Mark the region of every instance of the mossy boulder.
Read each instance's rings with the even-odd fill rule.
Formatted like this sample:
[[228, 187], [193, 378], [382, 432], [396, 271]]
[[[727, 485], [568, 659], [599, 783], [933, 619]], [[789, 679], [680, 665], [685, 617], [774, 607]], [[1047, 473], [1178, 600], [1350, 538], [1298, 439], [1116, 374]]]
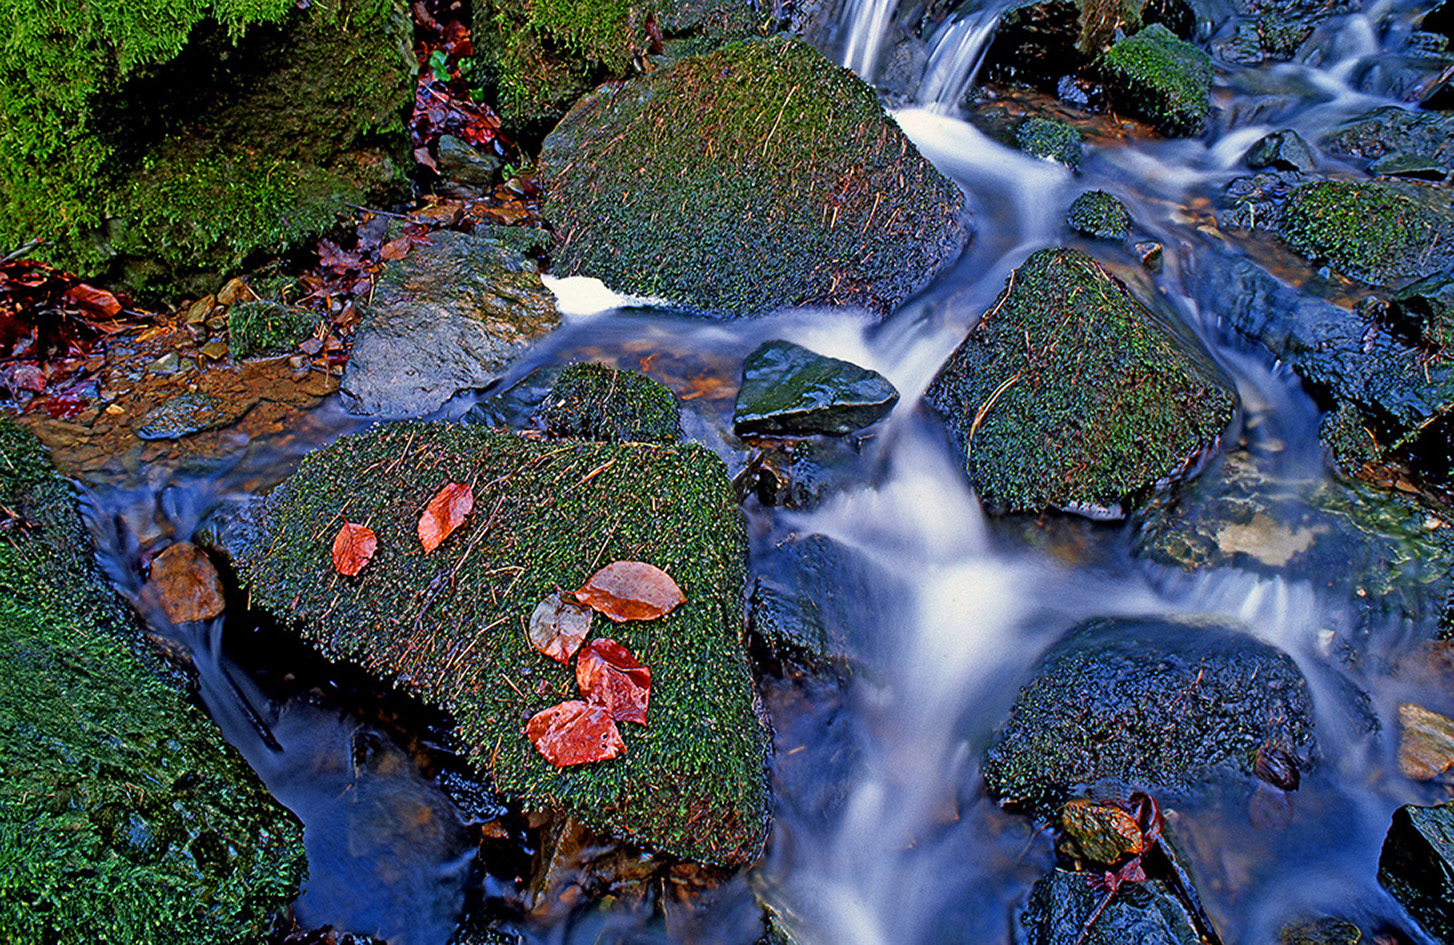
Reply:
[[[732, 867], [755, 859], [766, 837], [766, 735], [754, 712], [754, 689], [743, 646], [744, 528], [720, 459], [700, 446], [538, 441], [472, 426], [407, 422], [382, 425], [307, 455], [296, 473], [274, 490], [262, 507], [253, 544], [236, 549], [238, 568], [254, 604], [292, 623], [327, 656], [351, 661], [450, 713], [464, 754], [501, 794], [532, 810], [571, 815], [595, 831], [674, 855]], [[626, 754], [607, 762], [554, 769], [524, 736], [527, 719], [544, 708], [577, 697], [574, 673], [533, 649], [525, 631], [534, 606], [557, 588], [579, 588], [597, 568], [615, 560], [649, 561], [674, 577], [687, 602], [659, 620], [611, 625], [597, 615], [594, 632], [623, 642], [652, 672], [649, 726], [625, 725]], [[474, 513], [434, 553], [424, 554], [415, 530], [421, 509], [448, 480], [475, 485]], [[378, 551], [356, 579], [334, 574], [329, 548], [343, 520], [368, 524], [378, 535]]]
[[194, 291], [256, 253], [281, 251], [333, 222], [340, 202], [399, 182], [407, 146], [403, 121], [412, 98], [411, 22], [399, 0], [318, 0], [302, 10], [290, 0], [222, 0], [118, 5], [72, 4], [62, 10], [39, 0], [21, 0], [0, 10], [0, 27], [9, 39], [0, 52], [0, 246], [9, 251], [36, 237], [45, 241], [35, 255], [87, 274], [106, 272], [139, 291], [168, 292], [192, 280]]
[[561, 372], [546, 399], [543, 412], [547, 430], [554, 435], [612, 442], [671, 442], [680, 438], [680, 407], [673, 392], [663, 384], [640, 373], [589, 362], [569, 365]]
[[1068, 209], [1066, 221], [1071, 229], [1084, 235], [1099, 239], [1125, 241], [1130, 235], [1131, 217], [1124, 205], [1114, 196], [1102, 190], [1092, 190], [1078, 196]]
[[689, 308], [723, 316], [754, 315], [790, 305], [859, 305], [881, 315], [893, 310], [958, 253], [966, 240], [962, 192], [930, 165], [884, 112], [869, 85], [794, 39], [737, 43], [626, 83], [606, 85], [581, 101], [546, 140], [538, 163], [546, 214], [557, 234], [555, 273], [598, 277], [618, 291], [660, 297]]
[[1006, 288], [930, 384], [925, 398], [942, 415], [963, 451], [970, 479], [988, 507], [1002, 513], [1058, 508], [1113, 518], [1155, 486], [1188, 470], [1215, 444], [1234, 414], [1235, 396], [1208, 361], [1170, 333], [1129, 291], [1085, 254], [1064, 248], [1038, 251], [1013, 273]]
[[1178, 38], [1163, 25], [1154, 24], [1114, 44], [1101, 58], [1100, 66], [1109, 100], [1115, 108], [1144, 119], [1162, 133], [1171, 136], [1186, 136], [1199, 134], [1208, 117], [1212, 69], [1210, 56], [1195, 46]]
[[1357, 157], [1375, 161], [1393, 158], [1418, 159], [1443, 171], [1445, 175], [1454, 172], [1454, 115], [1421, 110], [1411, 110], [1388, 104], [1343, 123], [1321, 139], [1322, 146], [1332, 153], [1347, 157]]
[[1058, 162], [1073, 171], [1080, 171], [1083, 148], [1081, 132], [1067, 123], [1032, 116], [1024, 121], [1016, 130], [1016, 143], [1020, 150], [1030, 155]]
[[261, 784], [151, 653], [129, 615], [96, 569], [70, 486], [51, 468], [38, 442], [11, 421], [0, 418], [0, 504], [12, 518], [0, 546], [0, 926], [8, 942], [236, 943], [262, 940], [270, 918], [293, 898], [305, 868], [301, 824], [268, 796]]
[[1324, 260], [1344, 274], [1372, 284], [1385, 284], [1395, 279], [1424, 277], [1454, 268], [1454, 217], [1445, 188], [1408, 182], [1399, 183], [1338, 181], [1318, 181], [1299, 186], [1289, 193], [1281, 225], [1281, 235], [1290, 247], [1315, 260]]

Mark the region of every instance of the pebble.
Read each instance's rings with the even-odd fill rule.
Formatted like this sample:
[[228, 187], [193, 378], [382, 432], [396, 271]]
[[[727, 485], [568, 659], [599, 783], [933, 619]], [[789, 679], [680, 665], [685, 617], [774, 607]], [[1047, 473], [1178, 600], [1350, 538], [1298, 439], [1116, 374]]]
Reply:
[[169, 375], [174, 374], [181, 368], [180, 357], [176, 352], [169, 352], [146, 365], [146, 371], [159, 375]]

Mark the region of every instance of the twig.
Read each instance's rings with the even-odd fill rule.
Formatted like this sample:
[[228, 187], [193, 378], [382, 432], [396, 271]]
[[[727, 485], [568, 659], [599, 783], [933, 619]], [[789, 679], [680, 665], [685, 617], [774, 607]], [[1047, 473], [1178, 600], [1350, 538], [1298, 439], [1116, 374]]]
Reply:
[[344, 206], [363, 212], [381, 215], [407, 221], [412, 222], [411, 218], [405, 215], [357, 205], [345, 202]]
[[7, 263], [23, 257], [43, 243], [42, 238], [34, 238], [20, 248], [0, 258], [0, 263]]
[[999, 397], [1011, 386], [1020, 379], [1021, 374], [1017, 372], [1004, 381], [977, 410], [967, 437], [966, 448], [966, 458], [972, 453], [973, 443], [976, 432], [987, 414]]

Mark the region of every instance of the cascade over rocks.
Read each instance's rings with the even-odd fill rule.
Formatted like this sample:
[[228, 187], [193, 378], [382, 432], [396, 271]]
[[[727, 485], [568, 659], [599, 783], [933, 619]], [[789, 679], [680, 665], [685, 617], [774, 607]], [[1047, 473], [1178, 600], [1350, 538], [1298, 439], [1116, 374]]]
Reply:
[[871, 87], [801, 42], [783, 38], [734, 44], [623, 83], [607, 84], [580, 101], [545, 140], [537, 169], [545, 193], [544, 212], [556, 231], [555, 274], [594, 276], [621, 292], [658, 297], [710, 315], [747, 316], [795, 305], [858, 305], [882, 316], [897, 307], [957, 255], [966, 241], [963, 194], [924, 159], [880, 106]]

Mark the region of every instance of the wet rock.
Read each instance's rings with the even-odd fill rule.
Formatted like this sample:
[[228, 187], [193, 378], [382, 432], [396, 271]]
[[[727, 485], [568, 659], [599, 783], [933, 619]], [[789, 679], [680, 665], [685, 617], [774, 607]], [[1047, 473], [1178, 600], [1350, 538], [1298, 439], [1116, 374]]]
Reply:
[[635, 371], [618, 370], [596, 362], [569, 365], [562, 371], [545, 399], [543, 410], [547, 430], [554, 435], [612, 442], [670, 442], [680, 438], [680, 409], [674, 394], [663, 384]]
[[1397, 279], [1423, 277], [1454, 268], [1454, 214], [1442, 189], [1414, 183], [1319, 181], [1298, 186], [1289, 193], [1280, 231], [1285, 243], [1312, 260], [1324, 260], [1346, 275], [1378, 286]]
[[456, 136], [445, 134], [438, 138], [436, 162], [441, 179], [434, 189], [442, 196], [458, 199], [476, 199], [492, 192], [504, 162], [498, 156], [481, 152]]
[[289, 353], [318, 329], [320, 319], [316, 313], [305, 308], [264, 300], [238, 302], [229, 308], [227, 316], [228, 348], [233, 358], [238, 360], [256, 355], [273, 355]]
[[1057, 945], [1080, 942], [1084, 945], [1124, 945], [1129, 942], [1164, 943], [1168, 945], [1200, 945], [1201, 941], [1185, 908], [1161, 881], [1123, 883], [1087, 931], [1085, 926], [1107, 894], [1091, 882], [1097, 874], [1057, 869], [1034, 884], [1025, 907], [1017, 913], [1013, 931], [1015, 945]]
[[[548, 216], [558, 237], [554, 268], [559, 275], [593, 275], [618, 291], [660, 297], [693, 309], [724, 316], [753, 315], [796, 304], [859, 305], [882, 316], [896, 307], [959, 253], [966, 240], [962, 193], [923, 158], [882, 109], [869, 86], [798, 41], [776, 39], [730, 46], [709, 55], [688, 58], [630, 82], [603, 86], [579, 103], [544, 142], [538, 166]], [[791, 239], [766, 239], [766, 233], [791, 233]], [[763, 115], [760, 122], [744, 121], [743, 115]]]
[[1278, 945], [1358, 945], [1362, 940], [1361, 930], [1354, 924], [1338, 919], [1329, 917], [1294, 923], [1283, 927], [1278, 934]]
[[1376, 159], [1369, 164], [1368, 169], [1371, 174], [1382, 177], [1398, 177], [1438, 182], [1443, 181], [1448, 175], [1448, 169], [1439, 161], [1429, 157], [1392, 152]]
[[890, 412], [899, 399], [898, 391], [882, 375], [842, 360], [826, 357], [787, 341], [774, 340], [757, 347], [744, 361], [742, 379], [734, 410], [734, 431], [741, 436], [758, 434], [841, 435], [874, 423]]
[[817, 507], [826, 497], [855, 479], [859, 455], [857, 445], [847, 438], [766, 441], [752, 451], [743, 467], [734, 478], [733, 485], [740, 502], [753, 494], [763, 506], [804, 510]]
[[202, 392], [183, 392], [170, 398], [143, 416], [134, 428], [137, 436], [144, 440], [172, 440], [230, 424], [243, 417], [254, 404], [248, 401], [229, 402]]
[[225, 608], [222, 585], [218, 574], [205, 552], [188, 542], [180, 542], [167, 548], [154, 558], [144, 594], [156, 600], [169, 621], [174, 624], [211, 619], [221, 614]]
[[272, 914], [295, 897], [305, 867], [301, 823], [270, 798], [263, 786], [141, 640], [137, 626], [97, 568], [69, 484], [52, 470], [38, 443], [12, 422], [0, 417], [0, 503], [35, 526], [9, 530], [0, 545], [0, 749], [6, 797], [0, 811], [0, 928], [16, 942], [122, 941], [150, 945], [180, 940], [217, 944], [262, 941]]
[[1063, 122], [1036, 117], [1032, 117], [1025, 120], [1016, 131], [1016, 142], [1020, 150], [1028, 154], [1060, 163], [1077, 173], [1081, 168], [1083, 147], [1081, 134], [1076, 128]]
[[[1235, 396], [1203, 356], [1172, 337], [1121, 283], [1079, 251], [1056, 248], [1035, 253], [1013, 275], [994, 306], [982, 317], [929, 386], [925, 399], [942, 415], [965, 454], [967, 471], [982, 500], [994, 511], [1011, 512], [1055, 508], [1114, 518], [1155, 487], [1184, 473], [1216, 442], [1234, 414]], [[1075, 345], [1056, 343], [1062, 337], [1078, 339]]]
[[1283, 130], [1270, 133], [1262, 138], [1243, 155], [1243, 163], [1252, 170], [1270, 168], [1274, 170], [1308, 172], [1316, 166], [1316, 159], [1309, 145], [1295, 131]]
[[177, 373], [181, 368], [180, 356], [177, 352], [173, 351], [164, 354], [147, 364], [145, 369], [148, 373], [161, 376], [169, 376]]
[[1236, 0], [1232, 38], [1217, 49], [1221, 59], [1245, 65], [1290, 60], [1326, 18], [1358, 8], [1358, 0]]
[[1447, 272], [1440, 272], [1410, 284], [1395, 292], [1389, 299], [1387, 317], [1392, 326], [1406, 337], [1435, 351], [1441, 352], [1454, 346], [1454, 276]]
[[1454, 116], [1419, 110], [1409, 110], [1395, 106], [1384, 106], [1343, 124], [1322, 139], [1322, 147], [1331, 153], [1347, 157], [1359, 157], [1372, 160], [1395, 154], [1407, 159], [1420, 158], [1443, 169], [1446, 175], [1454, 170]]
[[1143, 268], [1149, 273], [1158, 274], [1162, 271], [1164, 263], [1164, 255], [1162, 243], [1153, 241], [1136, 242], [1134, 249], [1137, 255], [1141, 260]]
[[1200, 49], [1179, 39], [1163, 25], [1154, 24], [1115, 44], [1102, 58], [1101, 67], [1109, 100], [1117, 109], [1144, 119], [1162, 133], [1171, 136], [1197, 135], [1207, 120], [1212, 70], [1210, 57]]
[[1120, 200], [1105, 191], [1094, 190], [1082, 194], [1075, 199], [1068, 210], [1066, 222], [1072, 230], [1093, 238], [1111, 240], [1125, 240], [1130, 236], [1131, 216]]
[[451, 231], [440, 231], [385, 269], [358, 326], [357, 337], [340, 387], [349, 412], [369, 416], [417, 416], [433, 412], [459, 390], [487, 386], [527, 344], [552, 330], [560, 322], [553, 297], [541, 282], [534, 263], [516, 251], [488, 238]]
[[1405, 776], [1417, 780], [1431, 780], [1454, 766], [1454, 720], [1412, 703], [1401, 703], [1399, 707], [1400, 739], [1398, 759], [1400, 769]]
[[[455, 423], [384, 423], [309, 454], [263, 504], [251, 543], [239, 549], [235, 565], [254, 605], [286, 621], [330, 658], [346, 659], [450, 714], [467, 760], [507, 800], [529, 813], [575, 817], [595, 832], [676, 856], [735, 868], [757, 858], [767, 826], [766, 737], [754, 711], [754, 687], [741, 638], [745, 545], [743, 525], [719, 458], [696, 445], [539, 441]], [[611, 625], [610, 634], [652, 670], [649, 726], [625, 726], [626, 754], [607, 763], [556, 769], [525, 738], [526, 720], [542, 709], [576, 697], [575, 678], [518, 632], [539, 602], [557, 587], [578, 588], [601, 565], [615, 560], [643, 560], [667, 571], [686, 595], [686, 602], [661, 619]], [[447, 481], [476, 483], [475, 512], [431, 555], [418, 553], [417, 513]], [[341, 517], [371, 523], [379, 548], [359, 578], [339, 580], [328, 552]], [[248, 530], [231, 529], [233, 539], [246, 542]]]
[[1312, 705], [1307, 683], [1289, 656], [1259, 641], [1244, 630], [1211, 623], [1149, 619], [1096, 619], [1073, 628], [1045, 654], [1016, 698], [1009, 717], [987, 752], [982, 772], [986, 793], [1006, 804], [1045, 811], [1077, 787], [1112, 780], [1162, 797], [1188, 792], [1216, 776], [1250, 775], [1258, 748], [1273, 745], [1301, 758], [1312, 746]]
[[1421, 30], [1439, 34], [1454, 44], [1454, 3], [1449, 0], [1445, 0], [1429, 10], [1420, 22], [1419, 26]]
[[1432, 807], [1404, 806], [1395, 811], [1380, 854], [1378, 878], [1380, 882], [1409, 912], [1428, 934], [1440, 943], [1454, 943], [1454, 808], [1445, 804]]

